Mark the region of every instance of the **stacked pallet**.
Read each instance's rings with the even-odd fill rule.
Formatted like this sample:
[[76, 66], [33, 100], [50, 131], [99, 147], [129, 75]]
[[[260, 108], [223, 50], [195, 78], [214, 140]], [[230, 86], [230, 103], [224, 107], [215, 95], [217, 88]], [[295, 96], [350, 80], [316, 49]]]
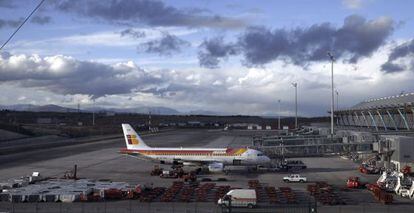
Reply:
[[263, 187], [261, 183], [257, 180], [249, 180], [248, 183], [248, 185], [250, 189], [254, 189], [256, 191], [257, 201], [258, 202], [265, 202], [267, 197]]
[[183, 188], [184, 184], [184, 182], [178, 181], [174, 181], [172, 185], [166, 191], [161, 197], [160, 200], [162, 202], [169, 202], [173, 201], [174, 198], [179, 191]]
[[186, 187], [185, 185], [179, 194], [180, 199], [179, 200], [183, 202], [190, 202], [196, 186], [194, 185], [186, 185]]
[[314, 184], [309, 184], [307, 187], [307, 191], [313, 196], [314, 196], [317, 201], [324, 205], [342, 205], [346, 204], [343, 200], [338, 194], [334, 192], [333, 187], [325, 182], [317, 182]]
[[392, 194], [390, 194], [384, 191], [376, 184], [367, 184], [366, 186], [372, 193], [375, 199], [380, 202], [384, 204], [390, 204], [393, 202], [393, 198]]
[[208, 195], [213, 188], [214, 188], [216, 184], [214, 183], [205, 183], [195, 189], [196, 201], [199, 202], [207, 202], [208, 200]]
[[142, 191], [140, 196], [139, 199], [142, 202], [151, 202], [153, 201], [160, 196], [166, 191], [166, 188], [164, 187], [154, 187], [156, 188], [144, 190]]
[[270, 203], [274, 204], [279, 202], [277, 195], [276, 188], [272, 186], [267, 186], [269, 187], [265, 187], [265, 190], [267, 194], [269, 200], [269, 204]]
[[296, 195], [295, 194], [290, 187], [279, 187], [279, 189], [282, 193], [285, 198], [286, 198], [288, 204], [289, 203], [297, 203]]

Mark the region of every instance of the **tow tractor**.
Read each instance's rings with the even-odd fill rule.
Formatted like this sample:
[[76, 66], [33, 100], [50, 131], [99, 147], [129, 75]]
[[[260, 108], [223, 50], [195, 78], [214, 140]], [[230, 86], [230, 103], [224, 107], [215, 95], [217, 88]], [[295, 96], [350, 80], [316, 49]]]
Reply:
[[349, 177], [347, 181], [347, 188], [358, 188], [362, 187], [363, 184], [361, 184], [359, 177]]
[[368, 174], [378, 174], [380, 171], [380, 169], [374, 166], [364, 163], [362, 163], [359, 168], [359, 170], [361, 173]]

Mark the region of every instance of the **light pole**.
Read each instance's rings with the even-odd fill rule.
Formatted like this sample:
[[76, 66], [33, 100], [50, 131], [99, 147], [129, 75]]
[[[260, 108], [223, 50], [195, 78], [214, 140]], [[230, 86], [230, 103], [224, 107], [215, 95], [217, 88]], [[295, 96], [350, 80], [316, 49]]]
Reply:
[[331, 138], [333, 138], [334, 132], [334, 78], [333, 71], [334, 57], [331, 52], [329, 52], [327, 53], [331, 61], [331, 96], [332, 94], [331, 101]]
[[95, 99], [93, 99], [93, 103], [92, 114], [93, 115], [92, 118], [92, 125], [95, 126]]
[[[336, 110], [339, 110], [339, 94], [338, 90], [335, 90], [336, 96]], [[336, 124], [339, 125], [339, 118], [337, 115]]]
[[148, 129], [150, 133], [151, 131], [151, 109], [149, 109], [149, 110], [148, 114], [149, 112], [148, 123]]
[[335, 90], [336, 96], [336, 110], [339, 110], [339, 94], [338, 90]]
[[281, 118], [281, 114], [280, 116], [281, 110], [281, 101], [279, 98], [278, 103], [278, 128], [280, 131], [281, 127], [281, 119], [280, 121]]
[[295, 129], [299, 128], [298, 127], [298, 123], [297, 108], [298, 110], [297, 105], [297, 82], [293, 82], [295, 83], [292, 83], [292, 85], [295, 89]]

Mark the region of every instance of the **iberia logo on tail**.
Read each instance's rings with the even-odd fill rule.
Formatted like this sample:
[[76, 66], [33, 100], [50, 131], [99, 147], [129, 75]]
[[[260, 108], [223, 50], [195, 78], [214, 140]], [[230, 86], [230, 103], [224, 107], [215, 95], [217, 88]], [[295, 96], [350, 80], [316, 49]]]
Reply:
[[138, 142], [136, 135], [127, 135], [128, 144], [133, 145], [137, 145], [139, 144], [139, 140]]

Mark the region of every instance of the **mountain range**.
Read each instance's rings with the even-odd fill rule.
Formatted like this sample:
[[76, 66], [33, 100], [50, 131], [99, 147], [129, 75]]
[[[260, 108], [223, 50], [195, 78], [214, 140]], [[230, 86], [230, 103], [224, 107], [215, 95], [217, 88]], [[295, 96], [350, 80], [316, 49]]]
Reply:
[[[195, 115], [218, 116], [223, 116], [236, 115], [222, 112], [218, 112], [205, 110], [194, 110], [186, 112], [181, 112], [175, 109], [166, 107], [152, 106], [141, 106], [143, 107], [129, 108], [113, 108], [95, 107], [91, 107], [81, 108], [79, 111], [82, 112], [104, 112], [123, 113], [127, 113], [148, 114], [150, 111], [152, 114], [163, 115]], [[77, 108], [66, 107], [52, 104], [46, 105], [22, 104], [16, 104], [14, 105], [0, 105], [0, 110], [24, 111], [35, 112], [78, 112]], [[268, 118], [278, 118], [278, 116], [270, 113], [261, 115], [261, 117]], [[282, 116], [280, 117], [284, 118], [287, 116]]]
[[[225, 113], [214, 112], [212, 111], [198, 110], [186, 112], [181, 112], [172, 108], [155, 106], [142, 106], [144, 107], [128, 108], [111, 108], [95, 107], [91, 107], [80, 109], [81, 112], [104, 112], [125, 113], [129, 113], [148, 114], [150, 111], [152, 114], [165, 115], [225, 115]], [[78, 109], [51, 104], [47, 105], [20, 104], [14, 105], [0, 105], [0, 110], [26, 111], [35, 112], [77, 112]]]

